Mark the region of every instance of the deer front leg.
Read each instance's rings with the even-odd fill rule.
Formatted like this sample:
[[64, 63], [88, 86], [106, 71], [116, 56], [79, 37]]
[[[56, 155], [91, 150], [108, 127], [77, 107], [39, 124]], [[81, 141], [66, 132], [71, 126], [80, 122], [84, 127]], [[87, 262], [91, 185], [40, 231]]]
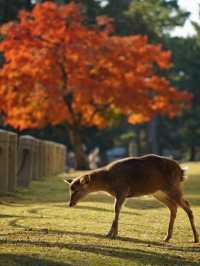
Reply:
[[123, 203], [125, 199], [124, 195], [117, 195], [115, 201], [115, 214], [112, 224], [111, 228], [107, 235], [107, 237], [114, 238], [117, 236], [118, 232], [118, 223], [120, 211]]

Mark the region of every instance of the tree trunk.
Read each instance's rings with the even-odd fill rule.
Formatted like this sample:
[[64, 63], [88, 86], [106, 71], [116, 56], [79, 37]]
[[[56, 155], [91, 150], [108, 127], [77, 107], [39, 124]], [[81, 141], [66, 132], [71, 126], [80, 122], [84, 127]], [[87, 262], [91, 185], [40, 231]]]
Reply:
[[195, 161], [196, 159], [196, 149], [194, 145], [193, 145], [191, 146], [190, 147], [190, 161]]
[[159, 152], [158, 142], [157, 135], [157, 119], [159, 118], [155, 117], [149, 122], [148, 129], [147, 128], [148, 132], [148, 149], [150, 153], [153, 153], [158, 154]]
[[136, 145], [137, 149], [136, 147], [137, 152], [137, 156], [140, 156], [142, 154], [142, 150], [141, 137], [140, 135], [141, 131], [139, 127], [136, 127], [136, 131], [135, 129], [136, 135]]
[[81, 170], [85, 170], [89, 169], [89, 164], [87, 156], [84, 151], [84, 150], [79, 133], [78, 133], [77, 129], [73, 128], [70, 128], [69, 131], [69, 135], [70, 141], [73, 147], [75, 155], [76, 161], [76, 168]]

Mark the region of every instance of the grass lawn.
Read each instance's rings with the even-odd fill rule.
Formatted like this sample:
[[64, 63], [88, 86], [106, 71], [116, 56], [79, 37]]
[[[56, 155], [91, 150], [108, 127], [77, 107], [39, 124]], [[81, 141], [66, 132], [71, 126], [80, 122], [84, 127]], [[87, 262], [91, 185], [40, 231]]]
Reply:
[[[74, 208], [68, 208], [67, 204], [68, 196], [68, 187], [63, 181], [63, 175], [46, 178], [41, 181], [34, 181], [29, 189], [17, 191], [16, 196], [0, 197], [0, 229], [0, 266], [65, 266], [70, 265], [85, 266], [106, 265], [104, 266], [117, 265], [123, 266], [130, 265], [182, 265], [200, 265], [200, 244], [194, 244], [190, 225], [185, 213], [179, 209], [175, 224], [173, 240], [167, 244], [162, 241], [167, 230], [169, 214], [168, 209], [152, 198], [148, 197], [137, 198], [127, 201], [121, 212], [119, 230], [119, 237], [115, 240], [106, 239], [105, 235], [109, 229], [113, 216], [113, 199], [107, 195], [100, 193], [91, 195], [81, 202]], [[200, 163], [188, 163], [189, 169], [189, 179], [185, 182], [184, 187], [186, 198], [191, 202], [198, 230], [200, 231]]]

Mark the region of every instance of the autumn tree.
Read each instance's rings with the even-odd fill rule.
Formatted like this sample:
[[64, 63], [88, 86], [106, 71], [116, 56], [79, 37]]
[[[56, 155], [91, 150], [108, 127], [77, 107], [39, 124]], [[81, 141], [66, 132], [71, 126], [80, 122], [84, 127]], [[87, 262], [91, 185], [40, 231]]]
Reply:
[[162, 76], [155, 75], [155, 69], [163, 70], [170, 67], [170, 52], [162, 50], [161, 46], [149, 44], [145, 36], [133, 36], [121, 37], [112, 35], [112, 20], [106, 17], [98, 17], [96, 26], [86, 26], [79, 6], [75, 4], [60, 5], [50, 2], [37, 4], [31, 12], [22, 11], [19, 16], [19, 21], [4, 25], [1, 29], [4, 39], [0, 44], [0, 49], [4, 54], [6, 62], [0, 72], [0, 109], [6, 123], [19, 129], [44, 127], [49, 124], [55, 124], [65, 123], [68, 129], [71, 141], [75, 150], [78, 167], [84, 168], [85, 164], [85, 157], [82, 149], [80, 131], [81, 126], [94, 125], [98, 127], [105, 127], [114, 114], [124, 114], [131, 123], [139, 123], [150, 120], [157, 113], [165, 114], [172, 117], [182, 110], [184, 103], [188, 102], [190, 95], [184, 92], [179, 92]]

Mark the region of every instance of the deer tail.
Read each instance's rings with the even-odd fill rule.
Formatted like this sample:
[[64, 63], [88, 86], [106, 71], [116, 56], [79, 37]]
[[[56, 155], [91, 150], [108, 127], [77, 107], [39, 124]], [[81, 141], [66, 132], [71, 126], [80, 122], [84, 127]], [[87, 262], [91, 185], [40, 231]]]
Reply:
[[188, 172], [188, 167], [186, 166], [182, 167], [181, 168], [181, 182], [183, 182], [188, 179], [187, 170]]

